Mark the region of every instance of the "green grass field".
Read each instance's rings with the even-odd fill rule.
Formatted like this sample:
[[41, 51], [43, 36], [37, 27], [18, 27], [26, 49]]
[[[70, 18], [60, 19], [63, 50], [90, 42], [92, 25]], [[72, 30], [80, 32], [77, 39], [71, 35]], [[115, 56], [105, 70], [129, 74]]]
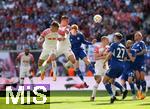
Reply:
[[[133, 101], [129, 93], [129, 95], [126, 99], [122, 101], [122, 100], [117, 101], [113, 104], [109, 104], [109, 99], [110, 99], [107, 93], [105, 92], [98, 92], [97, 97], [95, 102], [91, 102], [89, 101], [91, 93], [91, 91], [81, 91], [77, 92], [71, 91], [73, 92], [51, 92], [50, 103], [50, 109], [150, 109], [150, 92], [148, 93], [147, 98], [146, 98], [143, 100], [137, 100]], [[121, 97], [116, 97], [119, 99], [121, 99]]]
[[[4, 97], [0, 97], [0, 109], [150, 109], [150, 92], [148, 93], [146, 98], [143, 100], [138, 100], [132, 101], [132, 99], [130, 95], [123, 101], [121, 100], [117, 101], [113, 104], [109, 104], [109, 99], [110, 99], [107, 93], [105, 92], [101, 92], [101, 91], [97, 93], [97, 97], [95, 102], [91, 102], [89, 101], [91, 93], [91, 91], [66, 91], [68, 92], [62, 91], [54, 91], [56, 92], [51, 92], [51, 97], [48, 97], [46, 104], [40, 105], [35, 104], [31, 103], [30, 105], [24, 104], [25, 105], [19, 104], [21, 103], [15, 105], [11, 103], [8, 105], [6, 105], [6, 98]], [[119, 99], [121, 99], [121, 97], [116, 97]], [[32, 103], [32, 98], [31, 101]], [[25, 101], [26, 103], [26, 100]]]

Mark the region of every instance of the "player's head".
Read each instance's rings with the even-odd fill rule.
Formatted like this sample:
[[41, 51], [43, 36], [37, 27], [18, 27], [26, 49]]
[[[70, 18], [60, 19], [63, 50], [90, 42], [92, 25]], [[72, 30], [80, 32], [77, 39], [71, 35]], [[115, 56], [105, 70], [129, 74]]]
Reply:
[[126, 44], [126, 48], [129, 49], [132, 47], [133, 43], [133, 41], [131, 40], [127, 40]]
[[123, 35], [121, 33], [117, 32], [114, 34], [114, 41], [117, 42], [121, 42], [122, 38], [123, 40]]
[[63, 15], [61, 18], [61, 25], [63, 26], [67, 26], [69, 24], [69, 20], [68, 16]]
[[76, 35], [78, 30], [78, 25], [74, 24], [71, 26], [71, 31], [70, 31], [72, 35]]
[[29, 47], [25, 47], [24, 49], [25, 55], [29, 55], [30, 50]]
[[142, 33], [139, 31], [137, 31], [134, 35], [134, 39], [135, 41], [139, 41], [143, 39]]
[[53, 21], [51, 24], [51, 31], [53, 32], [57, 32], [59, 28], [59, 23], [57, 21]]
[[102, 36], [101, 38], [101, 42], [105, 47], [105, 45], [109, 45], [109, 40], [107, 36]]

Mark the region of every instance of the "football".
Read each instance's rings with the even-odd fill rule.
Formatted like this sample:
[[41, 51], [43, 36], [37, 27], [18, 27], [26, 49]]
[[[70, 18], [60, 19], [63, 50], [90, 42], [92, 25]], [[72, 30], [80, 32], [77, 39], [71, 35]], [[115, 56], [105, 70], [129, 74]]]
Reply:
[[93, 19], [95, 23], [100, 23], [102, 20], [102, 16], [98, 14], [96, 15], [94, 15]]

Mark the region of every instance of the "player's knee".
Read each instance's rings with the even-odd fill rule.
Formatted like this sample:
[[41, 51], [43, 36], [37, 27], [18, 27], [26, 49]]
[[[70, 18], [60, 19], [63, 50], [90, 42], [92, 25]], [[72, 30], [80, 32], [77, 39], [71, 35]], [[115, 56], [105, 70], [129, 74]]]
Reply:
[[76, 63], [76, 60], [74, 56], [72, 55], [67, 58], [72, 62], [70, 63], [74, 64]]
[[71, 64], [73, 64], [77, 63], [76, 62], [75, 58], [74, 60], [73, 58], [71, 62], [73, 63]]
[[99, 84], [101, 81], [101, 76], [95, 76], [95, 81]]

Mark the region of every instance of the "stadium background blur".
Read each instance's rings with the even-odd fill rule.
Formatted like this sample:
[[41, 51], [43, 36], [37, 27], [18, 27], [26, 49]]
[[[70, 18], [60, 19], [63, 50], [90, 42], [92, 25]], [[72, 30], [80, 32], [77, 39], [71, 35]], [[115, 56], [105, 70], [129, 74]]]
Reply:
[[[36, 60], [36, 65], [41, 50], [41, 46], [38, 46], [37, 39], [41, 33], [44, 29], [49, 27], [49, 25], [54, 19], [59, 21], [61, 16], [65, 15], [69, 16], [70, 20], [70, 24], [74, 23], [78, 24], [80, 29], [84, 33], [86, 40], [91, 40], [95, 37], [99, 42], [101, 36], [106, 35], [112, 40], [113, 33], [118, 31], [122, 33], [125, 37], [125, 39], [133, 39], [133, 35], [135, 31], [139, 30], [143, 33], [145, 42], [148, 48], [148, 52], [145, 59], [146, 64], [145, 68], [147, 74], [150, 74], [150, 17], [149, 13], [150, 7], [150, 0], [1, 0], [0, 3], [0, 66], [3, 71], [8, 73], [11, 72], [11, 76], [14, 75], [18, 75], [16, 70], [14, 61], [16, 57], [17, 53], [19, 53], [25, 46], [29, 46]], [[65, 63], [67, 60], [62, 56], [57, 59], [58, 69], [58, 76], [65, 76], [67, 75], [62, 63]], [[94, 62], [93, 56], [93, 52], [94, 46], [83, 46], [86, 50], [91, 61]], [[93, 15], [98, 14], [102, 15], [103, 19], [102, 24], [95, 24], [93, 21]], [[85, 66], [83, 62], [81, 65], [84, 75], [88, 74], [84, 72]], [[73, 72], [72, 68], [69, 69], [70, 75], [72, 71]], [[51, 74], [51, 71], [48, 71], [47, 75]]]

